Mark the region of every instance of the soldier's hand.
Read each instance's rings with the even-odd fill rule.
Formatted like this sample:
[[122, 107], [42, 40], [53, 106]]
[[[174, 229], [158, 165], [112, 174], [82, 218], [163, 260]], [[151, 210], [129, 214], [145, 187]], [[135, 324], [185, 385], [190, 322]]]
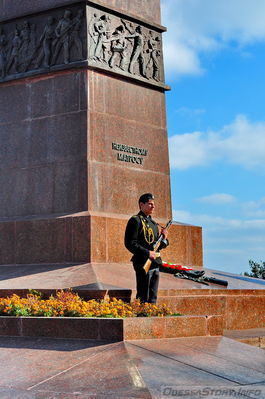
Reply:
[[167, 240], [168, 232], [164, 227], [161, 231], [161, 234], [163, 234], [165, 240], [166, 238]]
[[149, 251], [149, 259], [154, 260], [156, 259], [156, 252], [154, 251]]

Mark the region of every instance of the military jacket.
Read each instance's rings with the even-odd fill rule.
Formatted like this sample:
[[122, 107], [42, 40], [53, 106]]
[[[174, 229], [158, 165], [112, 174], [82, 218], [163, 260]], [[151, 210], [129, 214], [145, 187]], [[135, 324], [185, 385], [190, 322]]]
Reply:
[[[159, 237], [159, 231], [157, 223], [149, 216], [147, 216], [141, 211], [136, 215], [131, 217], [128, 222], [125, 233], [125, 245], [128, 250], [134, 255], [131, 260], [135, 266], [142, 267], [145, 263], [149, 256], [149, 251], [153, 251], [153, 246]], [[162, 264], [161, 256], [152, 261], [151, 268], [158, 267]], [[159, 250], [165, 248], [168, 244], [168, 240], [163, 240], [160, 245]]]

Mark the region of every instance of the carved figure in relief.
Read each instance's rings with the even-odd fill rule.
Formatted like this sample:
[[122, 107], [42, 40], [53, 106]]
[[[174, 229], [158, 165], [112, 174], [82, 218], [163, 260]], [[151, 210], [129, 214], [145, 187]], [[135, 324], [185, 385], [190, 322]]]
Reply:
[[27, 52], [25, 55], [25, 57], [21, 66], [21, 71], [24, 72], [28, 70], [36, 54], [36, 52], [38, 48], [37, 44], [36, 25], [34, 24], [28, 24], [29, 30], [29, 40], [27, 44]]
[[112, 69], [116, 64], [117, 61], [118, 63], [118, 67], [123, 70], [125, 71], [126, 65], [126, 61], [128, 56], [127, 49], [127, 41], [125, 37], [125, 30], [123, 25], [121, 25], [117, 27], [110, 40], [111, 42], [111, 53], [112, 53], [111, 57], [109, 61], [109, 65]]
[[144, 39], [142, 27], [139, 25], [134, 29], [131, 24], [129, 25], [126, 21], [122, 20], [122, 22], [130, 34], [125, 37], [128, 39], [134, 39], [134, 44], [132, 52], [128, 71], [133, 74], [135, 73], [135, 64], [138, 63], [139, 67], [139, 71], [142, 76], [145, 77], [145, 64], [144, 51], [145, 39]]
[[34, 55], [37, 47], [37, 42], [36, 29], [36, 25], [34, 24], [30, 24], [30, 41], [28, 50], [28, 54], [31, 59], [33, 55]]
[[99, 20], [100, 19], [97, 13], [94, 13], [92, 17], [88, 26], [88, 33], [90, 37], [89, 43], [90, 43], [89, 49], [89, 53], [88, 57], [89, 59], [93, 59], [95, 52], [96, 46], [98, 41], [98, 37], [99, 35], [96, 29], [96, 24]]
[[69, 63], [69, 59], [70, 53], [69, 55], [70, 45], [70, 33], [72, 26], [72, 21], [71, 19], [72, 13], [70, 10], [66, 10], [63, 17], [58, 23], [55, 30], [56, 39], [54, 40], [53, 44], [55, 48], [51, 63], [55, 64], [60, 51], [62, 47], [63, 49], [63, 55], [64, 63], [67, 64]]
[[7, 66], [6, 71], [7, 69], [7, 74], [12, 66], [13, 66], [15, 74], [16, 73], [18, 72], [19, 58], [19, 52], [21, 45], [22, 41], [19, 34], [19, 30], [17, 29], [16, 28], [14, 36], [12, 40], [12, 45], [10, 55], [8, 59]]
[[31, 60], [30, 47], [31, 33], [30, 26], [28, 21], [24, 21], [20, 34], [21, 41], [21, 45], [19, 51], [19, 61], [22, 71], [26, 71], [30, 58]]
[[102, 44], [102, 54], [103, 62], [108, 63], [111, 53], [110, 47], [111, 45], [110, 36], [111, 38], [111, 31], [110, 24], [111, 26], [111, 21], [110, 17], [107, 16], [107, 21], [106, 38]]
[[73, 45], [77, 48], [78, 59], [81, 60], [83, 57], [83, 50], [82, 41], [80, 37], [80, 32], [82, 27], [83, 11], [83, 10], [79, 9], [76, 16], [73, 20], [72, 24], [72, 28], [70, 40], [70, 46]]
[[108, 43], [110, 38], [110, 18], [104, 14], [99, 19], [94, 25], [94, 28], [98, 35], [97, 36], [98, 38], [94, 54], [94, 59], [98, 61], [103, 61], [101, 62], [107, 63], [107, 48], [106, 43]]
[[7, 43], [6, 36], [2, 28], [0, 26], [0, 68], [1, 78], [4, 78], [6, 74], [6, 54], [5, 47]]
[[160, 48], [160, 37], [155, 35], [153, 31], [149, 31], [150, 36], [148, 42], [148, 47], [147, 52], [150, 54], [149, 59], [146, 66], [146, 71], [151, 70], [151, 76], [154, 80], [158, 81], [160, 80], [159, 71], [159, 66], [160, 68], [158, 56], [159, 57], [161, 53]]
[[51, 16], [49, 16], [47, 22], [47, 23], [39, 40], [38, 50], [40, 47], [41, 49], [34, 63], [36, 68], [38, 68], [41, 64], [44, 57], [44, 65], [45, 67], [49, 67], [51, 62], [52, 44], [55, 37], [55, 33], [54, 18]]

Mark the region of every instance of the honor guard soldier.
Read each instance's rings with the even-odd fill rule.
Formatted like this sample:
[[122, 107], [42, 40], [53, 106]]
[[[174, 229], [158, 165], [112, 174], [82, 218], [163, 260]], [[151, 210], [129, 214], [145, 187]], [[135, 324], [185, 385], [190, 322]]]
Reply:
[[[136, 298], [143, 302], [156, 303], [159, 280], [159, 266], [163, 263], [159, 253], [159, 252], [154, 251], [154, 244], [158, 239], [160, 234], [163, 234], [163, 239], [158, 250], [159, 251], [168, 245], [167, 234], [167, 230], [163, 228], [159, 233], [159, 226], [151, 217], [155, 208], [154, 197], [151, 193], [145, 193], [139, 199], [139, 206], [140, 210], [138, 214], [130, 218], [127, 224], [125, 235], [125, 246], [133, 255], [131, 259], [136, 275], [137, 294]], [[152, 262], [149, 270], [147, 274], [143, 267], [149, 258]]]

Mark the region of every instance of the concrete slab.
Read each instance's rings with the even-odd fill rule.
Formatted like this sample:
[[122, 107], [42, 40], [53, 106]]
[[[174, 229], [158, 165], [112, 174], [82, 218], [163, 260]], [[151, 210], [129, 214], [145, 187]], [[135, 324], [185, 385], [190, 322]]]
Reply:
[[102, 398], [122, 399], [137, 398], [142, 399], [171, 397], [200, 398], [235, 397], [237, 391], [239, 396], [247, 398], [265, 398], [265, 362], [264, 351], [226, 338], [217, 337], [185, 338], [156, 340], [130, 341], [119, 343], [94, 342], [87, 340], [67, 340], [0, 337], [0, 395], [1, 399], [75, 399]]

